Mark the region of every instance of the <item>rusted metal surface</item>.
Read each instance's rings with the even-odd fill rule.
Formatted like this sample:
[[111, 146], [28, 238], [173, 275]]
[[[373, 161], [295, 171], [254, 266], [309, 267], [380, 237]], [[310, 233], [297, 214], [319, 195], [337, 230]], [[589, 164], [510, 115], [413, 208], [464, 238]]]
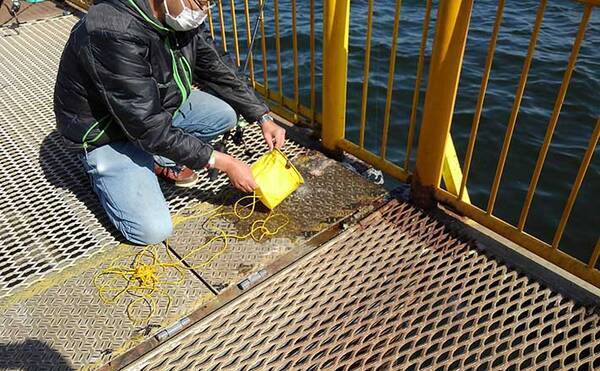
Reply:
[[[596, 330], [600, 315], [575, 303], [496, 262], [447, 232], [444, 226], [407, 204], [395, 201], [365, 217], [351, 214], [380, 197], [385, 192], [318, 153], [309, 151], [290, 140], [284, 149], [305, 177], [306, 184], [278, 208], [289, 216], [292, 223], [277, 237], [266, 241], [234, 243], [226, 253], [205, 268], [187, 273], [185, 283], [173, 289], [174, 304], [168, 312], [163, 304], [149, 326], [134, 326], [127, 318], [124, 305], [108, 306], [101, 303], [92, 284], [93, 275], [130, 247], [119, 247], [119, 237], [107, 222], [75, 155], [64, 149], [53, 125], [52, 94], [60, 52], [76, 17], [67, 16], [21, 26], [18, 33], [12, 28], [0, 28], [0, 49], [0, 221], [3, 237], [0, 243], [0, 368], [61, 369], [98, 366], [140, 342], [149, 346], [132, 350], [119, 366], [134, 361], [132, 369], [196, 369], [258, 367], [315, 369], [328, 367], [365, 368], [390, 368], [483, 369], [503, 367], [555, 369], [600, 367], [600, 332]], [[211, 183], [203, 172], [199, 186], [185, 190], [161, 184], [173, 214], [200, 203], [217, 204], [234, 200], [224, 175]], [[172, 246], [181, 255], [203, 241], [202, 220], [176, 223]], [[252, 126], [246, 137], [247, 147], [231, 145], [229, 152], [250, 163], [266, 151], [259, 130]], [[162, 344], [151, 336], [182, 317], [195, 323]], [[242, 291], [236, 284], [252, 273], [265, 271], [256, 284]], [[224, 224], [236, 229], [245, 227], [225, 220]]]
[[[215, 290], [219, 291], [232, 284], [236, 284], [242, 279], [252, 273], [258, 271], [278, 257], [306, 243], [310, 238], [330, 225], [351, 214], [359, 208], [368, 204], [385, 193], [382, 188], [349, 171], [338, 163], [315, 151], [306, 151], [302, 154], [298, 154], [293, 161], [305, 179], [305, 183], [278, 207], [276, 212], [284, 214], [291, 221], [280, 233], [273, 237], [259, 242], [249, 239], [235, 242], [230, 249], [209, 265], [196, 270]], [[182, 257], [192, 250], [214, 235], [201, 228], [203, 219], [181, 224], [170, 241], [170, 244]], [[268, 214], [267, 208], [258, 208], [252, 218], [242, 222], [223, 220], [221, 226], [232, 233], [245, 234], [255, 220], [265, 218]], [[207, 260], [223, 245], [219, 242], [210, 247], [195, 254], [187, 261], [190, 265], [195, 266]], [[231, 191], [225, 191], [220, 194], [221, 198], [219, 203], [230, 204], [240, 197]], [[207, 202], [206, 209], [213, 207]], [[224, 211], [230, 211], [231, 207], [227, 207]]]
[[[373, 212], [389, 202], [389, 195], [385, 195], [364, 206], [318, 233], [304, 244], [296, 247], [289, 252], [278, 257], [272, 262], [261, 269], [262, 280], [254, 283], [252, 287], [269, 278], [292, 265], [299, 260], [313, 253], [315, 249], [342, 233], [351, 226], [377, 218], [381, 213]], [[231, 285], [219, 292], [217, 296], [205, 304], [199, 307], [185, 318], [186, 324], [181, 330], [182, 332], [227, 305], [244, 295], [248, 288], [242, 288], [238, 285]], [[135, 361], [142, 356], [155, 348], [165, 340], [152, 337], [135, 346], [128, 351], [112, 359], [99, 369], [103, 371], [121, 369]]]
[[[94, 275], [109, 264], [112, 258], [142, 249], [120, 245], [121, 237], [108, 222], [91, 188], [75, 153], [66, 150], [55, 128], [52, 95], [59, 58], [71, 28], [78, 19], [74, 16], [65, 16], [23, 25], [17, 30], [0, 27], [0, 56], [0, 159], [4, 165], [0, 169], [0, 228], [3, 234], [0, 244], [0, 368], [63, 369], [99, 366], [135, 345], [148, 339], [178, 319], [190, 317], [200, 307], [222, 303], [222, 298], [210, 304], [215, 292], [260, 269], [291, 250], [296, 258], [304, 253], [305, 242], [363, 205], [385, 193], [382, 189], [351, 173], [339, 164], [288, 139], [284, 150], [303, 172], [307, 184], [281, 205], [279, 211], [287, 214], [293, 222], [278, 236], [260, 243], [252, 242], [232, 243], [230, 250], [206, 269], [186, 272], [185, 282], [169, 291], [176, 300], [168, 311], [165, 297], [160, 300], [156, 314], [148, 324], [135, 325], [126, 317], [127, 300], [112, 306], [102, 303], [93, 284]], [[202, 226], [202, 219], [178, 224], [177, 214], [194, 206], [232, 202], [233, 193], [224, 174], [211, 183], [206, 172], [200, 172], [201, 182], [191, 190], [160, 183], [174, 217], [175, 231], [173, 247], [181, 252], [193, 248]], [[228, 145], [229, 153], [251, 164], [267, 150], [260, 130], [253, 126], [246, 130], [245, 145]], [[332, 234], [318, 234], [314, 244], [324, 242]], [[240, 294], [233, 285], [232, 298]], [[268, 269], [281, 269], [277, 264]]]
[[477, 369], [534, 367], [538, 369], [592, 369], [600, 367], [600, 331], [596, 328], [600, 317], [597, 311], [581, 307], [550, 290], [487, 257], [466, 243], [451, 236], [442, 225], [406, 203], [394, 201], [364, 222], [349, 230], [290, 268], [281, 272], [222, 309], [212, 314], [132, 364], [129, 369], [267, 369], [315, 369], [328, 368], [367, 369]]
[[[41, 19], [59, 16], [63, 14], [63, 7], [52, 1], [46, 1], [39, 3], [31, 4], [23, 0], [19, 11], [17, 15], [19, 22], [29, 22]], [[5, 0], [3, 5], [0, 9], [0, 25], [9, 26], [14, 27], [14, 19], [8, 11], [8, 6], [10, 6], [10, 1]]]

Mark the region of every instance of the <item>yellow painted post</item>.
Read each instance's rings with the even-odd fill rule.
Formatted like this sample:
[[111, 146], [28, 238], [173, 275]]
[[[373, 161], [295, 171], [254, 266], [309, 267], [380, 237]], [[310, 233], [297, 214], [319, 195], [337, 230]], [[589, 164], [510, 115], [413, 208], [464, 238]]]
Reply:
[[348, 52], [349, 19], [350, 5], [350, 0], [324, 0], [323, 49], [323, 90], [322, 133], [323, 146], [331, 151], [335, 150], [339, 141], [345, 137], [345, 124]]
[[[459, 196], [461, 186], [463, 178], [462, 170], [460, 164], [451, 135], [448, 134], [445, 149], [445, 154], [443, 164], [442, 175], [446, 190], [455, 195]], [[470, 200], [466, 186], [460, 198], [463, 202], [470, 203]]]
[[431, 59], [427, 90], [425, 98], [422, 127], [420, 131], [416, 163], [411, 196], [414, 202], [425, 208], [432, 206], [434, 202], [433, 194], [435, 189], [440, 185], [446, 145], [451, 125], [460, 74], [471, 14], [473, 0], [448, 0], [440, 2], [437, 15], [436, 32]]

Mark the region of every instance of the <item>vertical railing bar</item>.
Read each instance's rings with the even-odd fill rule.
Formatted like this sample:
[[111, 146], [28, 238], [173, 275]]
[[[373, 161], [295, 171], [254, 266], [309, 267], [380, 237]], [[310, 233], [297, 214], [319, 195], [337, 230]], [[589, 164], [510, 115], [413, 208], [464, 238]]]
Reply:
[[369, 75], [370, 64], [371, 44], [372, 30], [373, 8], [374, 0], [368, 0], [368, 11], [367, 28], [366, 41], [363, 79], [361, 109], [361, 117], [359, 133], [359, 144], [360, 148], [364, 148], [364, 142], [366, 122], [367, 100], [368, 95]]
[[208, 16], [209, 26], [211, 37], [214, 41], [215, 36], [214, 33], [214, 27], [212, 15], [212, 8], [209, 2], [208, 12]]
[[480, 120], [490, 74], [495, 52], [499, 31], [503, 16], [503, 12], [505, 0], [499, 0], [495, 20], [488, 50], [482, 79], [475, 113], [473, 118], [471, 131], [467, 148], [462, 172], [463, 176], [459, 190], [457, 199], [461, 200], [463, 196], [466, 186], [469, 173]]
[[600, 255], [600, 238], [599, 238], [596, 243], [589, 262], [588, 264], [588, 268], [593, 269], [594, 269], [595, 266]]
[[218, 5], [218, 9], [220, 24], [223, 51], [227, 53], [227, 46], [225, 28], [224, 16], [222, 6], [222, 0], [217, 0]]
[[268, 75], [267, 68], [267, 59], [266, 38], [264, 20], [264, 6], [262, 6], [265, 0], [259, 0], [260, 6], [260, 17], [261, 39], [262, 60], [263, 72], [263, 82], [265, 90], [268, 95], [269, 89]]
[[414, 139], [414, 135], [416, 124], [416, 117], [420, 94], [420, 88], [424, 66], [424, 57], [427, 41], [430, 19], [430, 15], [432, 3], [432, 0], [427, 0], [424, 18], [423, 22], [422, 35], [419, 54], [414, 91], [413, 96], [411, 112], [409, 123], [409, 128], [407, 142], [406, 156], [404, 164], [404, 169], [408, 171]]
[[254, 69], [253, 60], [253, 54], [250, 48], [252, 43], [251, 24], [249, 10], [249, 5], [248, 0], [244, 0], [245, 8], [245, 19], [246, 23], [247, 41], [247, 54], [249, 70], [249, 74], [251, 83], [254, 88], [255, 85]]
[[293, 49], [294, 77], [294, 100], [295, 104], [294, 113], [298, 114], [299, 102], [299, 87], [298, 54], [297, 32], [296, 11], [296, 0], [291, 0], [292, 12], [292, 45]]
[[553, 239], [552, 246], [554, 249], [558, 248], [563, 233], [576, 199], [586, 173], [589, 166], [597, 144], [600, 137], [600, 117], [596, 123], [595, 128], [591, 137], [586, 151], [584, 155], [574, 182], [569, 195], [558, 226]]
[[310, 107], [312, 112], [311, 119], [311, 125], [315, 125], [316, 111], [316, 91], [315, 78], [316, 72], [315, 49], [315, 4], [315, 0], [310, 0], [310, 33], [309, 37], [310, 59]]
[[240, 57], [238, 40], [237, 27], [237, 23], [235, 7], [235, 0], [230, 0], [231, 13], [232, 21], [233, 32], [234, 42], [234, 46], [236, 61], [237, 67], [241, 66], [240, 65]]
[[395, 67], [397, 48], [397, 40], [398, 34], [402, 0], [396, 0], [396, 6], [392, 42], [392, 47], [390, 57], [389, 69], [385, 109], [384, 114], [384, 122], [381, 147], [380, 151], [382, 160], [386, 158], [386, 151], [390, 119], [391, 104], [393, 89], [393, 84], [395, 71]]
[[589, 19], [591, 14], [592, 6], [588, 4], [585, 6], [584, 11], [568, 63], [555, 103], [551, 118], [545, 134], [544, 141], [537, 159], [536, 164], [521, 213], [518, 222], [518, 230], [523, 231], [528, 216], [532, 201], [550, 145], [558, 120], [574, 68], [585, 33]]
[[328, 151], [340, 153], [340, 143], [344, 140], [346, 124], [347, 92], [350, 16], [351, 0], [323, 0], [323, 39], [322, 100], [322, 119], [321, 136], [323, 148]]
[[543, 17], [547, 0], [541, 0], [536, 16], [536, 20], [528, 48], [519, 83], [513, 104], [511, 114], [505, 135], [491, 190], [486, 212], [492, 214], [505, 164], [517, 117], [524, 91], [536, 44]]
[[[277, 72], [278, 90], [282, 98], [283, 96], [283, 84], [282, 77], [281, 54], [280, 36], [279, 21], [279, 0], [274, 0], [274, 4], [275, 38], [276, 54]], [[282, 99], [279, 104], [283, 103]]]

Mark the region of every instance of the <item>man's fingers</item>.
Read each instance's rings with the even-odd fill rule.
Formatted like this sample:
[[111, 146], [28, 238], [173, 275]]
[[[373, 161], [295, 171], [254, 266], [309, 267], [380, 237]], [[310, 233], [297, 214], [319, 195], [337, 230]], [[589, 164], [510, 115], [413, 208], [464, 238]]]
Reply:
[[265, 140], [269, 148], [269, 150], [272, 150], [273, 148], [273, 139], [270, 133], [264, 134]]
[[281, 149], [285, 141], [285, 131], [281, 130], [277, 135], [276, 140], [276, 148]]

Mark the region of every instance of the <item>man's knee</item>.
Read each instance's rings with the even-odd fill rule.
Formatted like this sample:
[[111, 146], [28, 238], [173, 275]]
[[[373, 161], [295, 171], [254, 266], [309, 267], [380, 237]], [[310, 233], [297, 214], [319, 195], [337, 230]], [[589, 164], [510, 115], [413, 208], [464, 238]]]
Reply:
[[144, 245], [156, 244], [164, 241], [172, 235], [173, 229], [172, 221], [169, 214], [168, 218], [166, 216], [145, 218], [137, 222], [135, 225], [131, 225], [129, 228], [125, 227], [126, 231], [123, 231], [127, 240], [134, 243]]
[[219, 121], [221, 124], [224, 131], [234, 128], [237, 124], [238, 116], [234, 109], [228, 104], [224, 103], [221, 107]]

